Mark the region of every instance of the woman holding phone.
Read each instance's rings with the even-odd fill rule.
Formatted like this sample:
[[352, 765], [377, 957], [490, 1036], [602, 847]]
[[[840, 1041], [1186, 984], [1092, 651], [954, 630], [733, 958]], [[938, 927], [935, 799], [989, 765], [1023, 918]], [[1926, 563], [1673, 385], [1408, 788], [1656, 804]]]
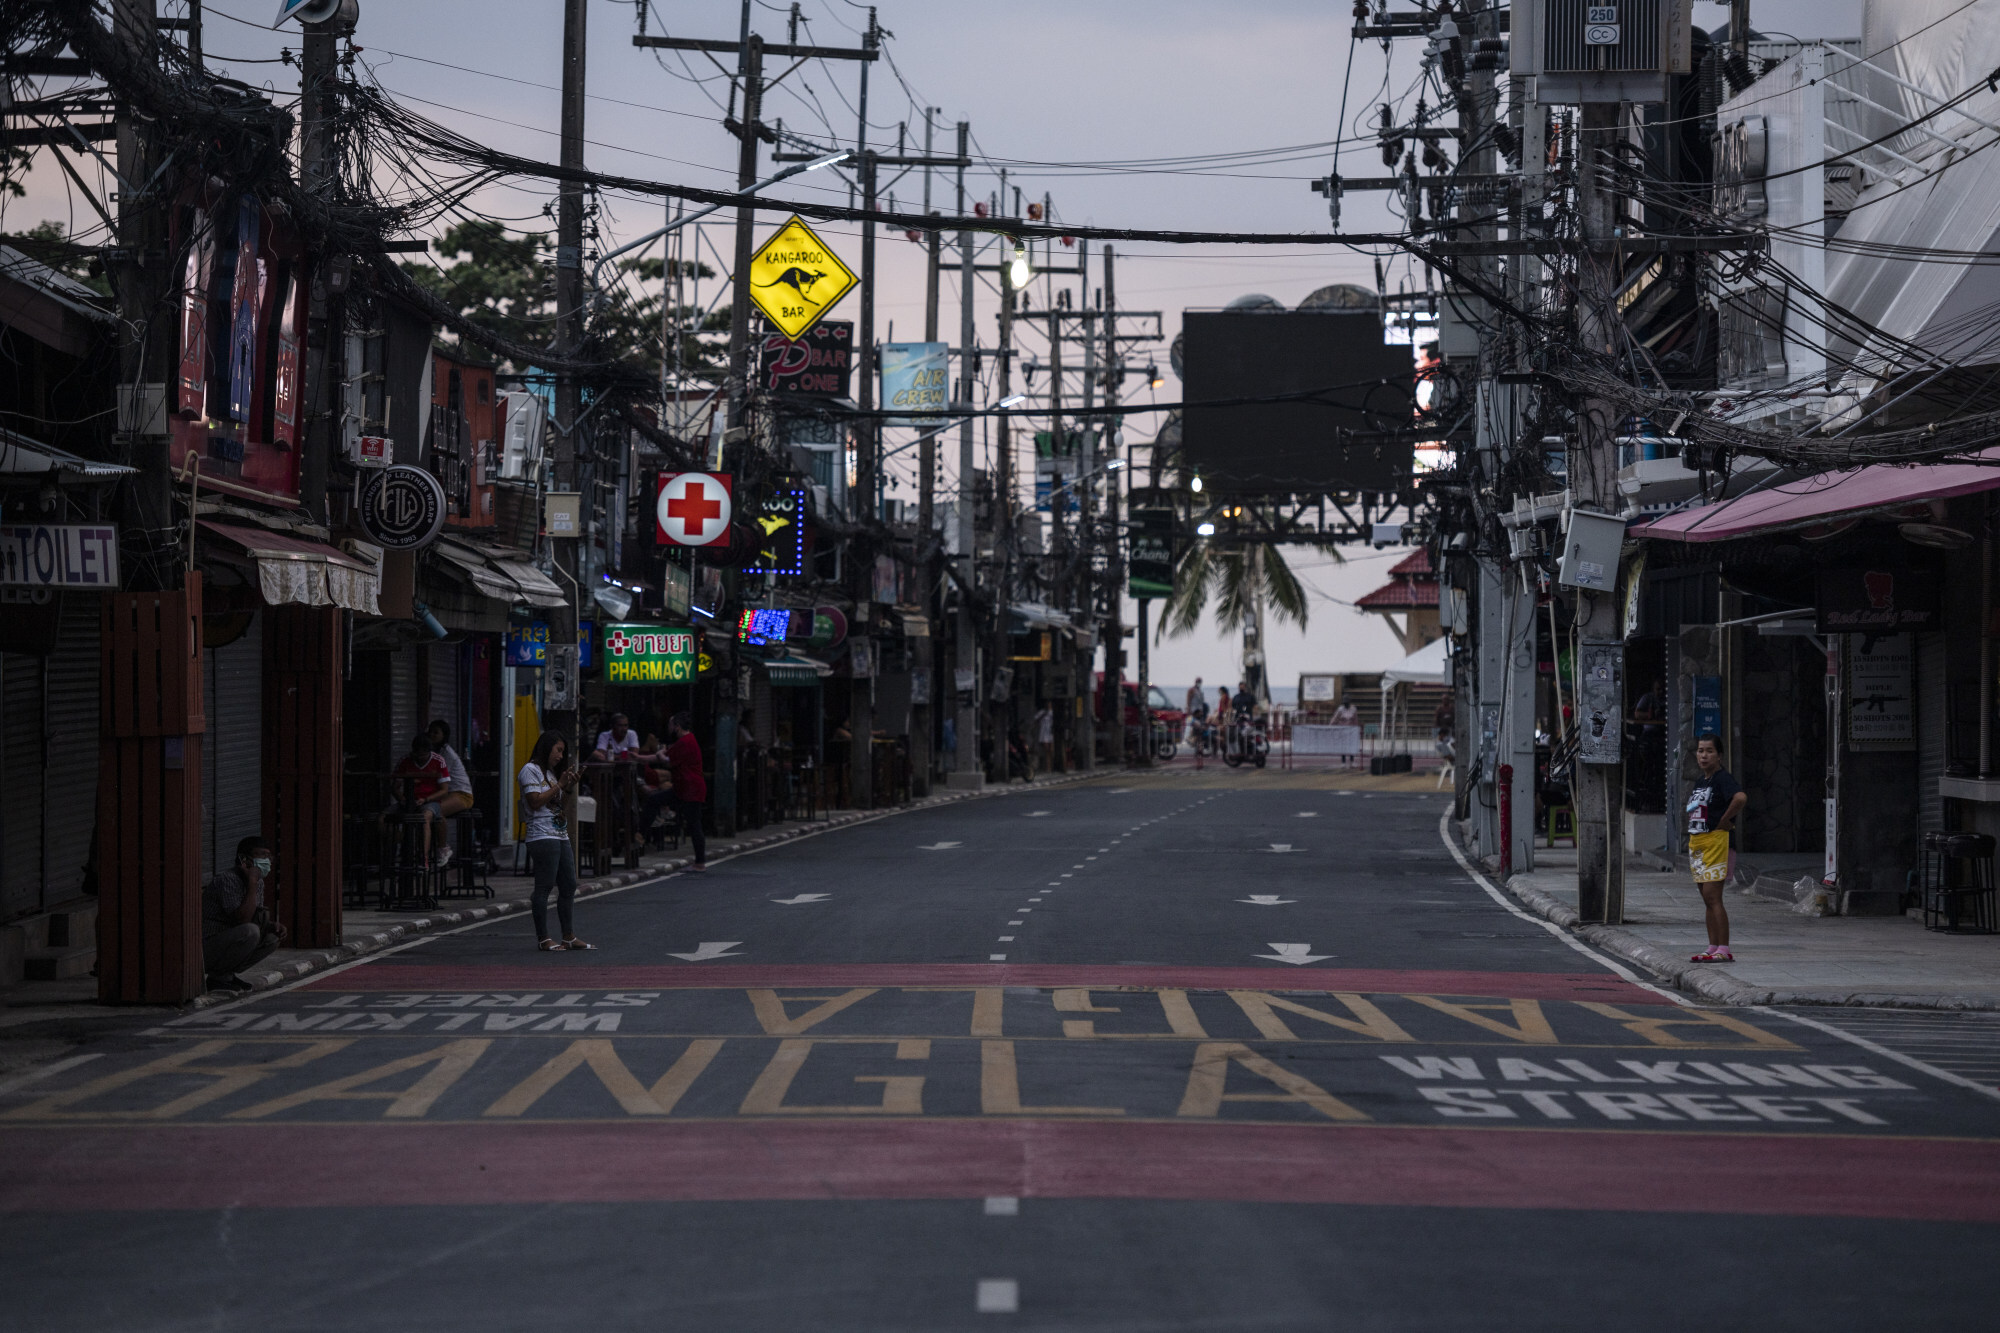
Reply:
[[[576, 783], [580, 769], [570, 763], [567, 738], [553, 731], [542, 733], [517, 778], [525, 819], [524, 841], [535, 882], [530, 904], [540, 951], [594, 950], [573, 933], [573, 904], [577, 886], [576, 862], [563, 811], [566, 796]], [[557, 913], [564, 938], [559, 942], [548, 934], [547, 900], [553, 887], [557, 892]]]

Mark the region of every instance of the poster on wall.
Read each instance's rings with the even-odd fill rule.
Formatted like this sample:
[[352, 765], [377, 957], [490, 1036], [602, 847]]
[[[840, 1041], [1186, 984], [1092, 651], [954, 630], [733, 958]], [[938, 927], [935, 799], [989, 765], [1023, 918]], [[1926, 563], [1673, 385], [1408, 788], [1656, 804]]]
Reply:
[[1578, 759], [1587, 764], [1616, 764], [1622, 761], [1623, 707], [1623, 643], [1586, 643], [1581, 646], [1579, 669], [1579, 724], [1581, 732]]
[[1906, 634], [1850, 637], [1841, 658], [1847, 669], [1847, 738], [1850, 748], [1872, 750], [1907, 750], [1915, 748], [1913, 636]]

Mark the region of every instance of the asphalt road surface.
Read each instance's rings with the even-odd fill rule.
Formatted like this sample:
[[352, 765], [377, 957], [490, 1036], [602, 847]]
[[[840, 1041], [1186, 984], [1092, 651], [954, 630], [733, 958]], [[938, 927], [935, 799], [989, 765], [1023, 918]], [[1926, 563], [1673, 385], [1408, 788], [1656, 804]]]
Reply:
[[596, 953], [540, 955], [520, 917], [440, 936], [279, 992], [120, 1034], [0, 1087], [0, 1253], [7, 1329], [1370, 1330], [1994, 1328], [2000, 1319], [2000, 1099], [1980, 1081], [1840, 1029], [1840, 1016], [1687, 1007], [1506, 906], [1462, 867], [1441, 835], [1442, 795], [1336, 793], [1270, 773], [1236, 779], [1117, 778], [885, 817], [580, 903], [577, 925]]

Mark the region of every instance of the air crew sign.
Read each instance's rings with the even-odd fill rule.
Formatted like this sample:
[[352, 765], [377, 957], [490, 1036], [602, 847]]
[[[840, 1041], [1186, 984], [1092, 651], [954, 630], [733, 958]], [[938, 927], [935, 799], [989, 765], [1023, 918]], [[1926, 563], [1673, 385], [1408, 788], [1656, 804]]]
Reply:
[[771, 323], [789, 339], [796, 339], [809, 329], [856, 284], [857, 278], [796, 215], [761, 245], [748, 267], [749, 296]]

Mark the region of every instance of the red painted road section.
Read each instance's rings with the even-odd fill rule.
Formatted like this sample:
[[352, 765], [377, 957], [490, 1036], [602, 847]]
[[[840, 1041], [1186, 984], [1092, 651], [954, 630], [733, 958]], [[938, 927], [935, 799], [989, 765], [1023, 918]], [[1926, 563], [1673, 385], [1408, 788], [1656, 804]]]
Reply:
[[0, 1212], [759, 1200], [971, 1198], [992, 1195], [1784, 1215], [2000, 1223], [2000, 1142], [1849, 1137], [1351, 1127], [955, 1121], [880, 1124], [753, 1122], [51, 1127], [0, 1130]]
[[981, 964], [825, 964], [595, 965], [558, 956], [545, 963], [501, 966], [397, 964], [355, 967], [308, 982], [304, 989], [350, 991], [515, 991], [565, 988], [614, 989], [865, 986], [1166, 987], [1217, 990], [1236, 989], [1443, 995], [1672, 1005], [1661, 993], [1606, 975], [1368, 969], [1318, 969], [1153, 965]]

